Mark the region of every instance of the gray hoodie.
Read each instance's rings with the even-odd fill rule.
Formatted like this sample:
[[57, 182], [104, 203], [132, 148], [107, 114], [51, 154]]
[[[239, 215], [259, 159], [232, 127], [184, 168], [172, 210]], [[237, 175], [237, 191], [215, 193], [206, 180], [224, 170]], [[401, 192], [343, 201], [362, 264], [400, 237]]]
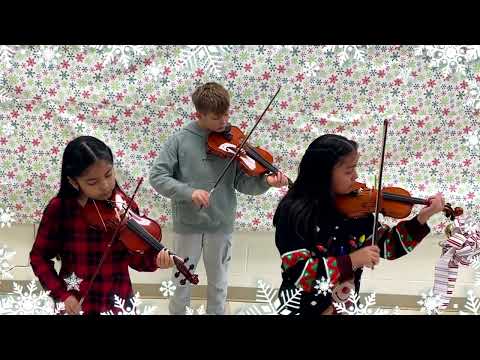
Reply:
[[207, 140], [209, 131], [199, 127], [195, 120], [173, 135], [164, 143], [156, 160], [150, 172], [149, 181], [153, 188], [160, 194], [172, 200], [173, 220], [173, 228], [176, 233], [193, 233], [223, 231], [227, 233], [232, 232], [237, 203], [235, 189], [245, 194], [254, 195], [265, 193], [270, 187], [266, 181], [266, 176], [254, 177], [246, 175], [240, 168], [237, 162], [233, 163], [215, 190], [211, 195], [208, 208], [199, 209], [192, 201], [192, 194], [195, 189], [210, 191], [218, 177], [229, 160], [212, 154], [207, 154]]

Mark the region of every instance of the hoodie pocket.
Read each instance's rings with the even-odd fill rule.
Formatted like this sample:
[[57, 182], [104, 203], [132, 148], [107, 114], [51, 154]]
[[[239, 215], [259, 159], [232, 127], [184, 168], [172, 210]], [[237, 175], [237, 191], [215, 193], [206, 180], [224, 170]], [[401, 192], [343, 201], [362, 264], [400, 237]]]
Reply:
[[199, 215], [200, 209], [191, 201], [177, 201], [175, 204], [176, 215], [180, 223], [188, 225], [197, 225], [201, 222], [201, 218]]
[[213, 212], [211, 208], [200, 208], [191, 201], [190, 202], [184, 201], [179, 201], [175, 203], [176, 209], [176, 216], [178, 220], [181, 224], [188, 225], [199, 225], [208, 227], [212, 226], [216, 226], [220, 224], [218, 217], [212, 216]]

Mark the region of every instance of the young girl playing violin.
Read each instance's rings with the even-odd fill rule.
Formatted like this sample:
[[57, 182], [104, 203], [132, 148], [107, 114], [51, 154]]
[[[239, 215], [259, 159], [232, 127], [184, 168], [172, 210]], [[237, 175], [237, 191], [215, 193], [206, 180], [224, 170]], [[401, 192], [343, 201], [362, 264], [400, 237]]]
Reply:
[[[114, 241], [98, 274], [80, 308], [80, 299], [85, 296], [86, 290], [114, 233], [100, 231], [89, 225], [82, 211], [89, 199], [103, 201], [111, 199], [114, 190], [121, 192], [116, 181], [112, 150], [100, 140], [89, 136], [81, 136], [70, 142], [65, 149], [62, 163], [60, 189], [56, 197], [51, 200], [44, 211], [30, 256], [31, 267], [44, 289], [49, 291], [54, 300], [65, 304], [65, 311], [69, 314], [78, 314], [81, 310], [85, 314], [96, 314], [110, 310], [114, 311], [114, 295], [127, 300], [132, 297], [132, 286], [128, 270], [129, 266], [138, 271], [154, 271], [158, 268], [171, 268], [173, 264], [171, 256], [164, 250], [159, 252], [152, 249], [145, 251], [143, 255], [129, 252], [121, 241]], [[62, 259], [59, 274], [55, 270], [53, 258], [58, 256]], [[66, 279], [76, 277], [82, 280], [73, 285], [68, 283]], [[138, 213], [138, 206], [132, 201], [131, 209]]]
[[354, 188], [357, 177], [356, 167], [359, 157], [356, 143], [342, 136], [327, 134], [315, 139], [308, 147], [300, 163], [298, 177], [278, 206], [272, 222], [276, 228], [275, 237], [276, 245], [281, 255], [283, 280], [280, 291], [298, 288], [302, 289], [299, 313], [306, 315], [332, 314], [336, 312], [331, 302], [347, 301], [350, 291], [359, 292], [360, 282], [363, 267], [372, 268], [379, 263], [380, 257], [390, 260], [396, 259], [411, 252], [430, 231], [426, 222], [432, 215], [444, 210], [444, 201], [440, 193], [429, 199], [429, 205], [420, 210], [419, 214], [410, 220], [400, 222], [391, 229], [385, 226], [381, 230], [377, 245], [373, 245], [371, 240], [374, 218], [373, 214], [359, 218], [348, 218], [337, 210], [335, 203], [336, 196], [350, 193]]

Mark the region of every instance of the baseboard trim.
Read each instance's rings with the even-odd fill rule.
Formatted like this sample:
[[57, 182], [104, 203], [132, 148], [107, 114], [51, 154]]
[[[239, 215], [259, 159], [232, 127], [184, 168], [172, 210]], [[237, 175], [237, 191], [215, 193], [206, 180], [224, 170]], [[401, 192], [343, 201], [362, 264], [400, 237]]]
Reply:
[[[376, 294], [376, 303], [375, 307], [390, 309], [397, 306], [402, 310], [414, 310], [419, 311], [421, 307], [418, 303], [420, 296], [395, 294]], [[227, 300], [231, 302], [256, 303], [256, 295], [257, 289], [249, 287], [236, 287], [232, 286], [228, 288], [227, 296]], [[133, 283], [134, 292], [139, 292], [144, 299], [167, 299], [160, 291], [160, 284], [151, 284]], [[452, 298], [448, 307], [444, 312], [458, 312], [458, 309], [464, 308], [466, 302], [466, 298], [457, 297]], [[205, 300], [207, 296], [207, 289], [206, 285], [192, 286], [192, 300]], [[5, 295], [13, 291], [13, 284], [14, 280], [4, 280], [0, 282], [0, 294]], [[25, 288], [30, 281], [28, 280], [19, 280], [15, 282]], [[370, 295], [367, 293], [360, 293], [361, 298]], [[458, 305], [457, 310], [452, 306]]]

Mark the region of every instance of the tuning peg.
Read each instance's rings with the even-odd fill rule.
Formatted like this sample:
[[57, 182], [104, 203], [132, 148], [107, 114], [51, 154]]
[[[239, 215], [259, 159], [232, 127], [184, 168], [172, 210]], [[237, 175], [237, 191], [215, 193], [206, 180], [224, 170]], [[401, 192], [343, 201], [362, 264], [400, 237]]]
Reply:
[[180, 283], [181, 285], [185, 285], [186, 283], [186, 279], [185, 278], [181, 280]]
[[179, 278], [180, 272], [176, 272], [174, 275], [177, 279], [178, 276]]
[[194, 266], [192, 263], [189, 267], [189, 270], [193, 270]]
[[190, 257], [186, 257], [184, 260], [184, 263], [188, 262], [189, 258]]

